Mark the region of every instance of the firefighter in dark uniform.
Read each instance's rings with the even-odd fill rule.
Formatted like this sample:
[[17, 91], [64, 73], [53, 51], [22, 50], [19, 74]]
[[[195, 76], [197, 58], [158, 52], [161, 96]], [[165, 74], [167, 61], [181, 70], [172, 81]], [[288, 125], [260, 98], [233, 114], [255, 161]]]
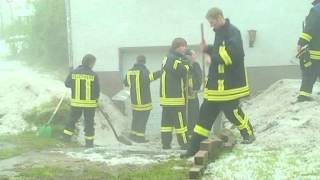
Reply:
[[[306, 19], [304, 29], [300, 36], [298, 43], [297, 51], [302, 54], [300, 57], [300, 66], [302, 70], [302, 81], [299, 95], [297, 101], [299, 102], [304, 101], [308, 101], [312, 100], [311, 96], [314, 83], [315, 83], [317, 78], [320, 77], [320, 0], [315, 0], [313, 3], [314, 7], [311, 9], [309, 14]], [[301, 53], [302, 50], [305, 53]]]
[[161, 132], [162, 148], [165, 149], [171, 149], [172, 133], [174, 129], [177, 136], [178, 143], [182, 149], [186, 149], [188, 141], [185, 110], [186, 101], [185, 86], [187, 79], [187, 74], [189, 69], [188, 60], [187, 61], [184, 54], [186, 49], [187, 43], [183, 38], [177, 38], [173, 40], [171, 49], [167, 55], [164, 59], [162, 65], [162, 73], [160, 83], [160, 104], [162, 108]]
[[200, 66], [198, 62], [196, 62], [197, 56], [196, 52], [193, 50], [190, 50], [190, 49], [186, 51], [186, 55], [190, 60], [190, 69], [188, 75], [188, 80], [189, 78], [188, 85], [189, 89], [188, 90], [188, 111], [187, 109], [188, 114], [187, 125], [188, 131], [188, 135], [191, 136], [196, 122], [198, 121], [199, 117], [199, 102], [198, 93], [200, 90], [202, 82], [202, 72]]
[[130, 135], [130, 139], [138, 143], [144, 143], [149, 141], [145, 139], [146, 126], [152, 107], [152, 102], [150, 88], [150, 83], [156, 79], [160, 78], [161, 71], [153, 72], [155, 73], [150, 73], [146, 66], [146, 59], [144, 55], [139, 55], [136, 60], [136, 64], [130, 69], [128, 71], [125, 77], [124, 82], [125, 86], [130, 88], [131, 103], [132, 111], [132, 125]]
[[94, 120], [95, 112], [97, 105], [98, 97], [99, 99], [100, 89], [99, 80], [97, 75], [92, 69], [95, 64], [96, 58], [92, 54], [88, 54], [83, 57], [82, 61], [82, 65], [71, 71], [66, 80], [65, 81], [65, 86], [71, 89], [72, 94], [71, 101], [71, 108], [69, 121], [66, 123], [65, 128], [63, 132], [63, 136], [65, 141], [70, 141], [73, 134], [74, 134], [75, 124], [79, 119], [83, 112], [84, 116], [84, 121], [85, 143], [86, 147], [93, 147], [94, 137]]
[[252, 126], [251, 125], [248, 117], [244, 113], [239, 106], [239, 99], [249, 95], [249, 90], [248, 81], [244, 64], [244, 54], [243, 45], [240, 32], [237, 28], [230, 23], [229, 19], [225, 19], [222, 11], [218, 8], [213, 8], [208, 11], [206, 18], [215, 32], [215, 40], [213, 46], [206, 46], [205, 42], [201, 42], [202, 49], [211, 56], [211, 63], [209, 69], [208, 79], [206, 83], [204, 94], [204, 101], [201, 106], [199, 120], [195, 126], [188, 150], [186, 153], [181, 155], [181, 157], [189, 157], [194, 155], [199, 149], [200, 142], [209, 137], [212, 126], [220, 111], [223, 111], [227, 119], [238, 127], [243, 138], [242, 143], [247, 144], [252, 143], [255, 139]]

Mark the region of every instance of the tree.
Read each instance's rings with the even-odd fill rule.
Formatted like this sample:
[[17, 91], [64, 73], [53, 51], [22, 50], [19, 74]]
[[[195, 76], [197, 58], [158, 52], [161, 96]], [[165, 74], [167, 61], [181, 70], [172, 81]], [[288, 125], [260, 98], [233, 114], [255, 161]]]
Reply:
[[32, 62], [38, 61], [40, 64], [52, 66], [54, 68], [59, 68], [59, 67], [64, 69], [68, 67], [68, 48], [67, 37], [66, 18], [65, 5], [64, 0], [35, 0], [33, 2], [35, 9], [35, 14], [31, 21], [31, 29], [28, 33], [28, 47], [25, 53], [28, 60]]

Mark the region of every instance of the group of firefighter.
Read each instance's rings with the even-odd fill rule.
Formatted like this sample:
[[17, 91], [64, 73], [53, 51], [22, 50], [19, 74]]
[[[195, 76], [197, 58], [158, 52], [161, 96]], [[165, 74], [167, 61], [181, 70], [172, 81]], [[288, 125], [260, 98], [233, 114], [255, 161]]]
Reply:
[[[204, 86], [203, 101], [199, 110], [199, 103], [198, 94], [202, 85], [202, 74], [200, 66], [196, 61], [197, 56], [195, 51], [187, 48], [187, 41], [182, 38], [175, 38], [167, 55], [163, 60], [161, 70], [150, 73], [146, 66], [146, 57], [142, 55], [137, 56], [135, 65], [127, 73], [124, 79], [124, 85], [130, 88], [132, 115], [132, 123], [130, 135], [131, 140], [140, 143], [149, 142], [145, 137], [146, 126], [152, 107], [150, 83], [156, 79], [160, 79], [160, 104], [162, 108], [162, 116], [160, 129], [162, 149], [171, 149], [172, 134], [174, 130], [181, 149], [188, 150], [181, 157], [189, 157], [194, 155], [199, 148], [200, 142], [209, 137], [212, 126], [220, 112], [224, 112], [226, 118], [239, 129], [240, 133], [243, 138], [242, 144], [251, 144], [255, 139], [254, 131], [248, 117], [239, 106], [239, 100], [249, 95], [248, 79], [244, 62], [244, 55], [243, 44], [240, 31], [232, 24], [228, 18], [224, 18], [222, 10], [218, 8], [212, 8], [207, 13], [206, 18], [215, 33], [215, 40], [213, 45], [207, 45], [203, 39], [200, 45], [202, 52], [210, 56], [210, 65]], [[98, 76], [92, 69], [97, 59], [92, 54], [86, 54], [83, 59], [81, 65], [69, 74], [65, 82], [66, 86], [72, 89], [70, 118], [65, 127], [63, 134], [63, 139], [69, 142], [74, 132], [75, 124], [83, 113], [85, 121], [85, 138], [87, 147], [92, 147], [94, 139], [94, 116], [100, 92]], [[305, 26], [298, 42], [298, 55], [302, 72], [302, 82], [297, 102], [311, 101], [312, 88], [316, 80], [320, 75], [320, 0], [315, 0], [309, 14], [306, 19]]]

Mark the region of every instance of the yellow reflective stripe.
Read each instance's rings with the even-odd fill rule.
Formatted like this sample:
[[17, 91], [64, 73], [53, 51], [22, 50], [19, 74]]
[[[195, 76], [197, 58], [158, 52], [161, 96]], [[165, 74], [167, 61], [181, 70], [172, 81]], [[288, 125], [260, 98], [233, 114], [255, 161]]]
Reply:
[[313, 50], [309, 50], [309, 51], [311, 55], [316, 55], [320, 56], [320, 51]]
[[187, 132], [187, 127], [183, 127], [185, 128], [176, 128], [175, 130], [177, 134], [181, 134]]
[[193, 86], [193, 79], [191, 78], [189, 78], [188, 84], [189, 85], [187, 86], [192, 88]]
[[300, 38], [304, 39], [309, 42], [311, 41], [312, 37], [312, 36], [308, 34], [303, 32], [303, 33], [300, 34]]
[[189, 70], [190, 69], [188, 65], [184, 65], [184, 67], [185, 67], [188, 72]]
[[166, 96], [166, 71], [163, 71], [161, 81], [162, 88], [161, 89], [161, 93], [163, 98], [167, 97]]
[[80, 97], [81, 93], [80, 95], [81, 85], [81, 80], [79, 79], [75, 79], [75, 93], [74, 97], [75, 99], [80, 100]]
[[98, 102], [95, 100], [81, 100], [71, 99], [71, 102], [78, 103], [92, 104], [96, 104]]
[[127, 73], [127, 82], [129, 86], [130, 88], [131, 86], [131, 82], [130, 75], [131, 74]]
[[65, 134], [72, 136], [73, 134], [74, 133], [68, 130], [64, 129], [63, 133], [64, 131], [64, 135]]
[[173, 127], [161, 127], [160, 130], [160, 132], [172, 132], [173, 131]]
[[312, 62], [308, 61], [310, 62], [304, 63], [305, 68], [306, 67], [308, 67], [312, 65]]
[[97, 107], [97, 101], [95, 100], [81, 100], [71, 99], [71, 106], [80, 107]]
[[93, 107], [91, 108], [96, 107], [97, 107], [97, 104], [89, 104], [75, 103], [71, 103], [71, 106], [76, 107]]
[[209, 137], [210, 131], [204, 128], [197, 124], [196, 125], [194, 129], [194, 132], [205, 137]]
[[312, 94], [304, 91], [300, 91], [299, 94], [299, 95], [303, 96], [307, 96], [308, 97], [312, 96]]
[[239, 130], [247, 129], [247, 133], [251, 136], [253, 133], [249, 125], [249, 120], [247, 116], [245, 114], [244, 120], [239, 113], [239, 109], [234, 109], [233, 112], [236, 118], [240, 123], [240, 125], [238, 127]]
[[136, 92], [137, 100], [137, 104], [141, 104], [141, 97], [140, 82], [140, 72], [139, 70], [136, 76]]
[[181, 77], [180, 81], [181, 87], [181, 97], [182, 97], [186, 96], [184, 94], [184, 81]]
[[230, 56], [226, 50], [224, 43], [223, 41], [223, 46], [222, 44], [219, 48], [219, 54], [226, 65], [231, 65], [232, 63], [231, 57]]
[[219, 74], [223, 74], [224, 72], [224, 65], [223, 64], [219, 64], [218, 67], [218, 72]]
[[185, 127], [183, 121], [182, 113], [180, 112], [178, 112], [178, 117], [181, 129], [182, 128], [184, 128]]
[[320, 55], [310, 55], [310, 58], [316, 60], [320, 60]]
[[144, 135], [146, 134], [135, 131], [131, 131], [131, 134], [142, 137], [146, 136]]
[[182, 136], [183, 142], [186, 143], [187, 143], [187, 138], [185, 132], [187, 132], [187, 127], [184, 125], [183, 120], [182, 113], [180, 112], [178, 112], [178, 116], [180, 127], [181, 128], [176, 129], [176, 133], [179, 134], [183, 135]]
[[207, 88], [206, 87], [204, 93], [208, 95], [214, 95], [219, 96], [228, 95], [240, 93], [247, 91], [249, 91], [249, 87], [248, 86], [244, 86], [244, 87], [232, 89], [222, 91], [214, 90], [210, 90]]
[[148, 104], [141, 104], [139, 105], [135, 104], [131, 104], [132, 109], [135, 110], [140, 111], [151, 110], [152, 108], [152, 104], [150, 103]]
[[149, 75], [149, 80], [151, 81], [155, 80], [154, 75], [155, 74], [151, 73]]
[[218, 91], [224, 91], [224, 80], [218, 80]]
[[85, 136], [85, 139], [88, 140], [94, 140], [94, 136]]
[[175, 60], [174, 62], [173, 69], [176, 70], [178, 66], [178, 64], [183, 63], [179, 60]]
[[233, 95], [226, 95], [222, 96], [210, 95], [205, 94], [204, 96], [204, 100], [205, 99], [209, 101], [227, 101], [241, 98], [242, 97], [248, 96], [249, 95], [249, 91], [248, 91], [246, 92], [245, 92]]
[[183, 98], [160, 98], [160, 104], [163, 105], [185, 105], [185, 99]]
[[91, 98], [91, 81], [89, 80], [85, 80], [86, 84], [86, 95], [85, 99], [88, 100], [92, 99]]

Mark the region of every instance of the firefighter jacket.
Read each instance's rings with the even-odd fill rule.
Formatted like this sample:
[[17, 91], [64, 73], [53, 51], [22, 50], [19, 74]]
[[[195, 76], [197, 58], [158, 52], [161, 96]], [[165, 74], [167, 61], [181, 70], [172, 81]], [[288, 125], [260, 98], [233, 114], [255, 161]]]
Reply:
[[161, 71], [153, 72], [155, 73], [150, 73], [149, 71], [144, 64], [136, 64], [130, 69], [129, 69], [125, 77], [124, 81], [124, 85], [130, 88], [131, 106], [133, 110], [140, 111], [144, 111], [151, 110], [152, 108], [152, 102], [150, 88], [150, 82], [155, 80], [159, 78], [161, 74]]
[[184, 106], [185, 104], [185, 86], [187, 75], [189, 68], [189, 64], [188, 66], [189, 61], [187, 60], [186, 56], [182, 55], [175, 51], [171, 49], [168, 54], [164, 59], [162, 65], [162, 73], [160, 83], [160, 105], [163, 106]]
[[249, 89], [247, 75], [246, 70], [244, 64], [244, 55], [243, 44], [240, 31], [234, 26], [230, 23], [229, 19], [226, 19], [226, 23], [220, 28], [215, 30], [215, 38], [214, 45], [208, 47], [207, 52], [211, 57], [211, 63], [209, 68], [208, 79], [205, 88], [204, 94], [204, 98], [209, 101], [226, 101], [238, 99], [245, 96], [249, 95]]
[[82, 65], [81, 65], [76, 68], [77, 69], [72, 70], [65, 81], [65, 86], [72, 89], [71, 100], [71, 106], [76, 107], [97, 107], [97, 101], [99, 97], [100, 92], [100, 88], [98, 76], [90, 67]]
[[304, 61], [304, 67], [308, 67], [311, 66], [313, 61], [320, 61], [320, 3], [318, 3], [311, 9], [309, 14], [306, 19], [304, 29], [300, 36], [298, 43], [301, 47], [308, 46], [306, 53]]
[[190, 89], [188, 94], [188, 99], [195, 99], [197, 97], [197, 93], [198, 93], [201, 87], [202, 81], [202, 72], [200, 66], [198, 62], [194, 62], [194, 63], [190, 65], [190, 69], [188, 75], [188, 80], [189, 78], [188, 85], [189, 89]]

